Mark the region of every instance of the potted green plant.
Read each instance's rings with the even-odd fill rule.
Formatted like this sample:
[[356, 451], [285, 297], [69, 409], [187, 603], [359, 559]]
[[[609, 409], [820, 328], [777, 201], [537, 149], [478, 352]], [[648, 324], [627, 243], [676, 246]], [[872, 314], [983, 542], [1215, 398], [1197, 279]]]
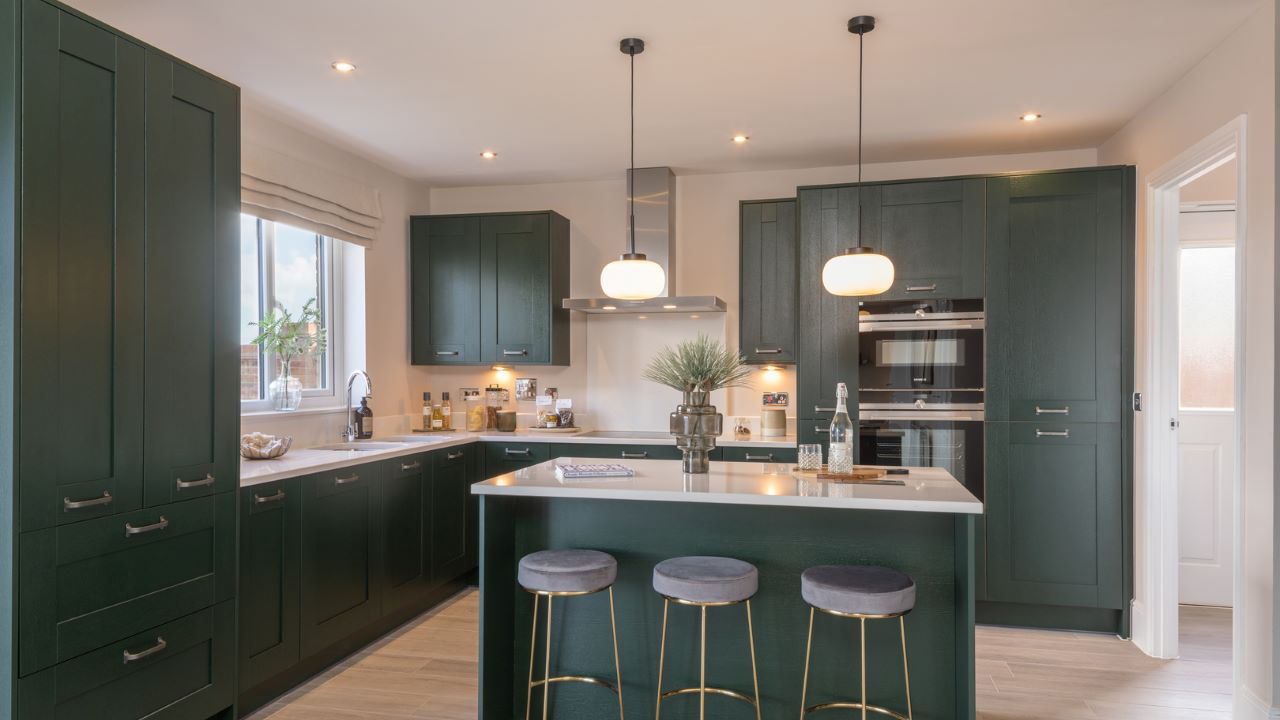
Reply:
[[680, 391], [684, 400], [670, 416], [670, 433], [676, 437], [676, 445], [682, 450], [682, 470], [687, 473], [706, 473], [709, 469], [709, 454], [715, 447], [715, 440], [723, 431], [723, 417], [710, 402], [710, 392], [719, 389], [745, 385], [751, 369], [744, 365], [742, 357], [704, 334], [696, 338], [659, 351], [642, 374], [644, 378]]
[[290, 312], [282, 306], [269, 309], [260, 322], [248, 324], [258, 327], [259, 333], [252, 342], [277, 359], [281, 370], [268, 386], [268, 396], [275, 411], [293, 411], [299, 408], [302, 397], [302, 384], [292, 373], [292, 362], [296, 358], [324, 352], [327, 341], [326, 331], [321, 323], [321, 315], [315, 298], [311, 298], [304, 305], [298, 319], [294, 320]]

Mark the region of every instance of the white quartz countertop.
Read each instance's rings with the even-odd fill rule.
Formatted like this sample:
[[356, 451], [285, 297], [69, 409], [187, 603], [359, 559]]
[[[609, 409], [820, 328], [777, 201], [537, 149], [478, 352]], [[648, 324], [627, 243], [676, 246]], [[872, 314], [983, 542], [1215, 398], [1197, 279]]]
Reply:
[[[674, 438], [659, 432], [603, 435], [551, 433], [536, 433], [521, 429], [511, 433], [485, 432], [423, 433], [419, 435], [378, 438], [364, 442], [389, 446], [383, 449], [352, 451], [321, 450], [308, 448], [293, 449], [280, 458], [269, 460], [240, 460], [240, 486], [245, 487], [278, 480], [478, 442], [547, 443], [629, 445], [674, 445]], [[727, 435], [716, 440], [719, 447], [791, 448], [796, 447], [796, 436], [790, 436], [741, 440]], [[413, 441], [394, 441], [409, 436]]]
[[684, 475], [679, 460], [629, 460], [618, 463], [634, 469], [635, 477], [558, 480], [555, 471], [556, 464], [618, 462], [593, 458], [558, 458], [472, 485], [473, 494], [503, 496], [689, 502], [970, 514], [982, 514], [984, 505], [944, 468], [910, 468], [906, 476], [892, 476], [905, 481], [905, 485], [849, 484], [793, 478], [790, 464], [712, 461], [707, 475]]

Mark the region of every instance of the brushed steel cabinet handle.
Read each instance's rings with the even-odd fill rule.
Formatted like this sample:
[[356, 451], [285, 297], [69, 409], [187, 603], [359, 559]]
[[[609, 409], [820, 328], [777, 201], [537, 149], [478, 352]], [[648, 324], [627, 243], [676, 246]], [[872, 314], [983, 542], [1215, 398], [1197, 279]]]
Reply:
[[1037, 405], [1034, 409], [1036, 415], [1043, 415], [1047, 414], [1058, 415], [1069, 415], [1070, 409], [1068, 405], [1061, 408], [1043, 408]]
[[528, 350], [517, 350], [503, 349], [503, 356], [524, 356], [528, 354]]
[[464, 451], [460, 451], [455, 453], [449, 453], [446, 457], [447, 460], [455, 460], [464, 457], [465, 453]]
[[65, 512], [77, 509], [107, 505], [112, 503], [114, 499], [109, 491], [104, 491], [101, 497], [85, 500], [72, 501], [69, 497], [64, 497], [63, 502]]
[[176, 488], [180, 490], [208, 486], [214, 484], [216, 478], [211, 474], [207, 474], [204, 478], [196, 480], [186, 481], [179, 478], [175, 480]]
[[523, 457], [527, 457], [531, 455], [531, 449], [527, 448], [522, 449], [505, 448], [504, 451], [507, 456]]
[[140, 660], [156, 654], [166, 649], [167, 644], [163, 637], [157, 635], [155, 644], [147, 649], [136, 652], [131, 652], [127, 650], [123, 650], [123, 663], [126, 664]]
[[781, 354], [782, 350], [781, 348], [758, 348], [758, 347], [754, 349], [754, 353], [757, 354], [764, 355]]
[[460, 353], [457, 351], [435, 351], [436, 356], [456, 356]]
[[827, 428], [815, 427], [813, 432], [820, 434], [829, 434], [831, 429]]
[[416, 461], [411, 463], [401, 463], [400, 467], [401, 471], [410, 471], [419, 469], [421, 466], [419, 462]]
[[334, 486], [340, 486], [356, 482], [360, 480], [360, 476], [357, 474], [347, 477], [335, 477], [334, 482]]
[[126, 523], [124, 527], [124, 533], [126, 537], [157, 531], [164, 530], [169, 526], [169, 522], [164, 516], [160, 516], [158, 521], [148, 525], [138, 526], [134, 526], [130, 523]]
[[279, 489], [273, 494], [268, 496], [254, 495], [254, 504], [264, 504], [276, 502], [283, 500], [286, 496], [285, 492], [281, 489]]
[[620, 457], [624, 459], [646, 459], [648, 456], [648, 452], [630, 453], [626, 451], [621, 451]]
[[929, 381], [927, 377], [913, 377], [912, 380], [914, 382], [921, 383], [925, 383]]
[[771, 453], [764, 455], [752, 455], [748, 453], [743, 456], [746, 461], [759, 461], [772, 462], [775, 456]]
[[832, 407], [833, 408], [824, 408], [819, 406], [815, 406], [815, 413], [832, 413], [836, 412], [836, 408]]
[[937, 286], [936, 284], [930, 284], [928, 285], [924, 285], [908, 286], [904, 289], [908, 292], [931, 292], [936, 290]]
[[1057, 431], [1043, 431], [1036, 428], [1035, 433], [1036, 437], [1057, 437], [1068, 438], [1070, 437], [1069, 430]]

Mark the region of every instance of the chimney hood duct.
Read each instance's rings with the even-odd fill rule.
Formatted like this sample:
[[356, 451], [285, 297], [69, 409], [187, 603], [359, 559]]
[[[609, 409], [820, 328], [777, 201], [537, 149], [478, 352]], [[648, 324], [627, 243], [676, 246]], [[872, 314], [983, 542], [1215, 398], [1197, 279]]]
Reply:
[[663, 267], [666, 277], [666, 286], [662, 295], [647, 300], [629, 301], [605, 297], [564, 299], [561, 304], [566, 309], [590, 313], [661, 313], [726, 312], [726, 302], [715, 296], [682, 296], [675, 293], [676, 269], [675, 265], [676, 249], [675, 184], [674, 175], [668, 167], [634, 169], [633, 184], [635, 194], [636, 250]]

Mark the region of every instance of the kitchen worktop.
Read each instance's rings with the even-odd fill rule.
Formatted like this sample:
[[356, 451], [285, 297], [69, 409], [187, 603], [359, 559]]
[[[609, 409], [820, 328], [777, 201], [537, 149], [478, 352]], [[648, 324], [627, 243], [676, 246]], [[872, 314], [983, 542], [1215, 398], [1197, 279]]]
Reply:
[[791, 476], [792, 463], [712, 462], [708, 475], [684, 475], [678, 460], [631, 460], [621, 463], [635, 470], [635, 477], [610, 478], [558, 479], [554, 470], [557, 464], [600, 463], [601, 459], [562, 457], [473, 484], [471, 492], [481, 495], [734, 504], [976, 514], [982, 514], [983, 504], [945, 469], [912, 467], [907, 475], [891, 477], [905, 481], [904, 485], [857, 484], [798, 479]]
[[[395, 446], [376, 450], [342, 451], [301, 448], [291, 450], [281, 458], [269, 460], [240, 460], [240, 487], [246, 487], [267, 482], [366, 463], [479, 442], [508, 442], [627, 445], [674, 445], [674, 437], [658, 432], [598, 431], [573, 434], [557, 433], [538, 433], [522, 429], [509, 433], [491, 431], [479, 432], [423, 433], [419, 435], [378, 438], [364, 442]], [[795, 448], [796, 436], [768, 438], [737, 439], [726, 437], [717, 440], [717, 447]], [[413, 437], [412, 441], [396, 442], [392, 438]]]

